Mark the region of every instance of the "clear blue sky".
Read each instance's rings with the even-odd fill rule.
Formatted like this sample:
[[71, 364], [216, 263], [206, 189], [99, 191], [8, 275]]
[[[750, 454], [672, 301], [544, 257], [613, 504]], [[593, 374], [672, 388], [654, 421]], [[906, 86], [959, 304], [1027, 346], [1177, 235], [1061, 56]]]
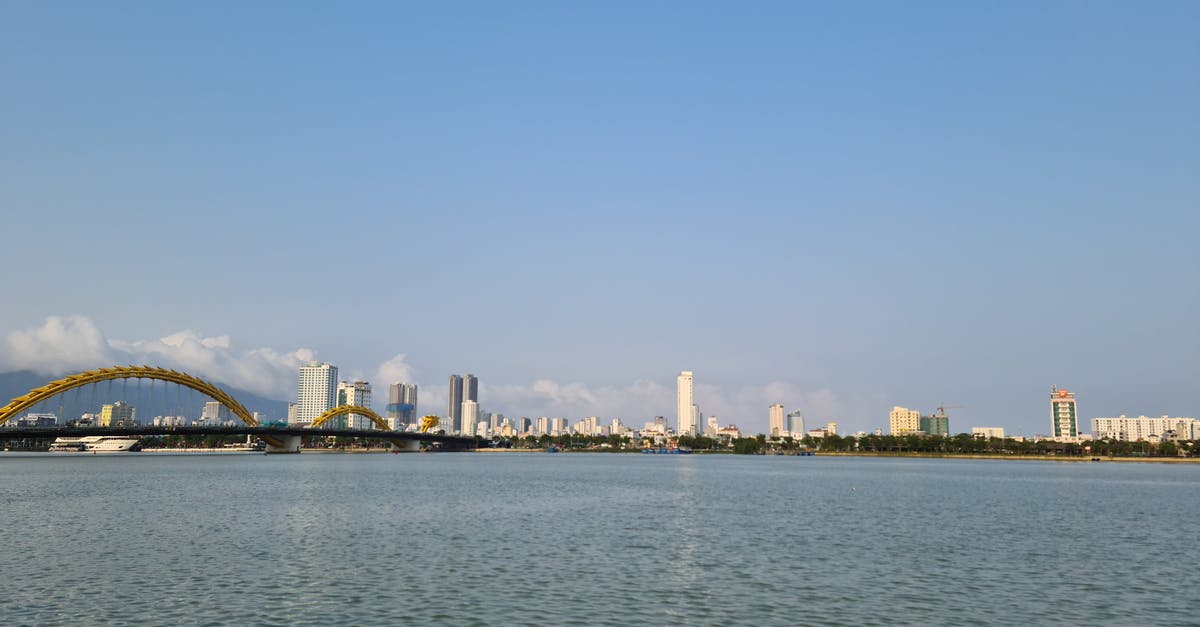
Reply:
[[[23, 2], [0, 1], [0, 206], [5, 244], [0, 249], [0, 336], [39, 328], [50, 315], [84, 315], [110, 340], [149, 341], [186, 329], [231, 339], [233, 350], [310, 348], [348, 373], [368, 376], [400, 352], [416, 381], [440, 388], [450, 372], [475, 372], [484, 384], [483, 407], [516, 415], [592, 411], [638, 424], [654, 414], [673, 414], [674, 376], [694, 369], [701, 409], [760, 431], [773, 401], [853, 430], [883, 426], [893, 403], [929, 411], [940, 401], [959, 406], [952, 429], [995, 424], [1028, 434], [1046, 432], [1050, 384], [1077, 390], [1084, 418], [1122, 414], [1200, 416], [1200, 260], [1200, 4], [1193, 2], [836, 2], [253, 3]], [[558, 412], [542, 378], [587, 400]], [[640, 415], [625, 393], [649, 382], [659, 389]]]

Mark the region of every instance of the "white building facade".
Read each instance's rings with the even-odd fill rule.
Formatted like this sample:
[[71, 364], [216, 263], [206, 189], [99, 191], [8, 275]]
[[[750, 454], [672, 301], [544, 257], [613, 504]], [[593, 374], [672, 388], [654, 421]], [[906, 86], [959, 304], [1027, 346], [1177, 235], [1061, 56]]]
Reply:
[[314, 419], [335, 406], [337, 395], [338, 370], [336, 366], [319, 362], [311, 362], [300, 368], [297, 399], [294, 426], [304, 426], [310, 424]]
[[1131, 418], [1122, 415], [1114, 418], [1096, 418], [1092, 420], [1092, 430], [1094, 439], [1106, 439], [1132, 442], [1168, 438], [1184, 440], [1193, 440], [1200, 439], [1200, 421], [1190, 418], [1173, 418], [1165, 416], [1154, 418], [1143, 416]]
[[696, 421], [698, 412], [694, 400], [694, 376], [692, 371], [684, 371], [677, 377], [677, 423], [679, 435], [695, 435], [697, 427]]
[[770, 405], [769, 412], [769, 435], [774, 438], [783, 436], [785, 431], [784, 418], [784, 406], [778, 403]]
[[[370, 408], [371, 400], [371, 384], [364, 381], [349, 382], [343, 381], [338, 384], [337, 393], [337, 406], [356, 406]], [[344, 427], [352, 429], [372, 429], [376, 426], [366, 415], [351, 413], [345, 416]]]

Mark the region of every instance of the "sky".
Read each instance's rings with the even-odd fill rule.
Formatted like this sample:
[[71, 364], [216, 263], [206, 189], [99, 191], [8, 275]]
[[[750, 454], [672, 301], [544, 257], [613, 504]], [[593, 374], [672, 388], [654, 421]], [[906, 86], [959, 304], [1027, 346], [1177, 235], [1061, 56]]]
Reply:
[[1200, 259], [1200, 4], [1193, 2], [593, 2], [292, 3], [0, 2], [0, 295], [0, 371], [30, 369], [49, 374], [132, 361], [181, 367], [216, 381], [283, 399], [294, 396], [299, 363], [316, 358], [373, 383], [380, 407], [394, 379], [419, 383], [422, 412], [443, 413], [449, 373], [476, 373], [482, 409], [514, 416], [618, 417], [632, 425], [675, 412], [675, 377], [694, 370], [701, 412], [751, 431], [765, 431], [770, 403], [803, 412], [810, 426], [836, 420], [842, 431], [884, 429], [893, 404], [924, 411], [951, 404], [951, 431], [989, 425], [1028, 435], [1047, 433], [1051, 385], [1077, 392], [1082, 418], [1144, 414], [1200, 417]]

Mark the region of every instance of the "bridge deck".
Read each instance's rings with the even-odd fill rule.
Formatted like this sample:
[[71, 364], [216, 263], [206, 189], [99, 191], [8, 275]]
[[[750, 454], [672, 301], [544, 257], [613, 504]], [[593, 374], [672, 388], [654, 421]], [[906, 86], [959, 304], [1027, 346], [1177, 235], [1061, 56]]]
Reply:
[[78, 437], [100, 435], [127, 436], [192, 435], [232, 435], [277, 436], [298, 435], [308, 437], [349, 437], [441, 443], [464, 448], [474, 448], [477, 439], [439, 434], [377, 430], [276, 427], [227, 426], [223, 427], [179, 426], [170, 427], [141, 425], [134, 427], [98, 427], [0, 428], [0, 440], [19, 439], [38, 439], [64, 437]]

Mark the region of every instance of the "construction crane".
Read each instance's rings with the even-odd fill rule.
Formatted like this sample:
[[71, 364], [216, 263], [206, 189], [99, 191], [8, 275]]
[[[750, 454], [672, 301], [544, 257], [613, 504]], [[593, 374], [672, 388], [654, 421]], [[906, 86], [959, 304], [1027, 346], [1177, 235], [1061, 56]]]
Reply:
[[428, 432], [438, 426], [439, 422], [438, 416], [434, 415], [427, 415], [420, 420], [419, 427], [419, 432]]
[[949, 409], [953, 409], [966, 408], [963, 406], [945, 406], [944, 402], [935, 408], [940, 412], [937, 415], [940, 417], [947, 417], [946, 410]]

